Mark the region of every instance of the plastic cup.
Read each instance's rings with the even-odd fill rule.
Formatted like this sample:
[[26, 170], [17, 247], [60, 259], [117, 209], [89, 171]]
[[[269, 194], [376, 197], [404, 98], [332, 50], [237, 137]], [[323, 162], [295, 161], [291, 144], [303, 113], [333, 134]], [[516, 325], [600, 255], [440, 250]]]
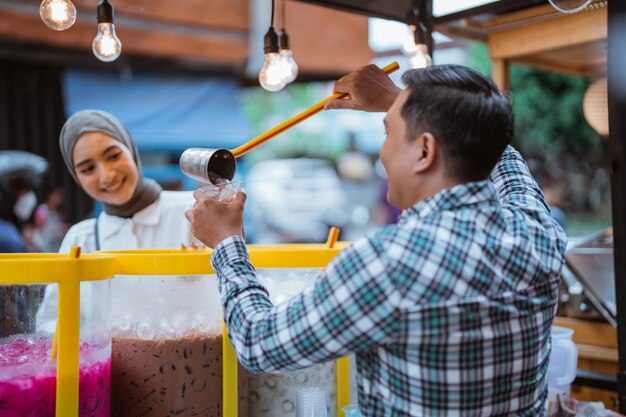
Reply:
[[327, 417], [326, 400], [326, 395], [325, 391], [317, 387], [313, 387], [309, 388], [303, 388], [298, 391], [297, 396], [297, 408], [296, 413], [297, 417]]
[[204, 194], [213, 199], [216, 199], [221, 202], [230, 202], [234, 199], [241, 189], [241, 182], [237, 181], [237, 182], [224, 181], [217, 184], [214, 184], [199, 188], [198, 190], [203, 192]]

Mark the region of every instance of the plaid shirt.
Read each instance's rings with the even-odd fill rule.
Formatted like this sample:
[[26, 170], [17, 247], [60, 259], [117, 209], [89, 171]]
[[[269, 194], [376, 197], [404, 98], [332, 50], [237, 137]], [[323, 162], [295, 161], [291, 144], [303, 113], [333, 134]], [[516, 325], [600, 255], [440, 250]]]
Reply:
[[357, 353], [359, 405], [365, 416], [545, 416], [544, 403], [547, 393], [545, 378], [550, 352], [549, 342], [566, 242], [563, 231], [552, 218], [542, 194], [519, 154], [509, 146], [488, 181], [467, 183], [444, 190], [406, 210], [397, 224], [379, 229], [346, 248], [325, 269], [313, 288], [274, 308], [264, 287], [257, 281], [243, 239], [231, 236], [218, 245], [211, 258], [217, 273], [229, 336], [242, 364], [254, 372], [293, 370]]

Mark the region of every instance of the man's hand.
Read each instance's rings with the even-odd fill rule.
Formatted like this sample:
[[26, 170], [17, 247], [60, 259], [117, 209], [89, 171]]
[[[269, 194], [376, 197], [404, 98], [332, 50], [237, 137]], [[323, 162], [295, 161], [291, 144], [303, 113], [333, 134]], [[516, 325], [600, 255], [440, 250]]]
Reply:
[[246, 199], [246, 195], [241, 189], [236, 195], [231, 202], [220, 201], [216, 198], [212, 198], [208, 196], [202, 191], [196, 190], [193, 194], [196, 201], [192, 209], [185, 212], [185, 216], [192, 225], [192, 234], [200, 241], [211, 248], [215, 248], [221, 241], [230, 236], [237, 235], [243, 236], [243, 211]]
[[396, 86], [386, 73], [375, 65], [372, 64], [359, 68], [338, 80], [335, 84], [333, 89], [334, 93], [349, 93], [344, 99], [333, 100], [325, 104], [325, 110], [334, 109], [347, 109], [362, 110], [372, 112], [386, 112], [391, 106], [402, 89]]

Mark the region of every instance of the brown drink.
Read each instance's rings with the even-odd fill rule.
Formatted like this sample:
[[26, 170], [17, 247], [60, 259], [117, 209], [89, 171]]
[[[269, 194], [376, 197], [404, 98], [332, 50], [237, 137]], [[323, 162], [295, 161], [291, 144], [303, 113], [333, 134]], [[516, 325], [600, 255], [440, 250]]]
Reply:
[[[222, 338], [220, 334], [206, 335], [197, 334], [176, 339], [154, 340], [146, 340], [131, 338], [113, 338], [112, 355], [112, 417], [164, 417], [168, 416], [191, 417], [222, 417]], [[246, 374], [240, 366], [239, 391], [239, 417], [247, 416], [247, 381]]]

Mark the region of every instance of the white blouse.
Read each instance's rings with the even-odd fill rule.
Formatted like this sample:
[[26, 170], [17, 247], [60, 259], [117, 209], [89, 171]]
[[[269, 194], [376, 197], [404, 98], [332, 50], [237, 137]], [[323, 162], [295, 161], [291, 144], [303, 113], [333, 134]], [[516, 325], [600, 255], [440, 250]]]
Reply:
[[67, 233], [61, 245], [59, 252], [68, 253], [72, 245], [80, 245], [83, 253], [91, 253], [96, 251], [95, 234], [95, 223], [97, 219], [100, 250], [112, 250], [154, 248], [181, 248], [182, 243], [188, 247], [191, 242], [198, 243], [191, 233], [191, 225], [184, 216], [184, 212], [192, 207], [194, 200], [191, 192], [162, 191], [159, 198], [155, 202], [138, 212], [130, 218], [123, 218], [107, 214], [103, 212], [95, 219], [88, 219], [74, 225]]

